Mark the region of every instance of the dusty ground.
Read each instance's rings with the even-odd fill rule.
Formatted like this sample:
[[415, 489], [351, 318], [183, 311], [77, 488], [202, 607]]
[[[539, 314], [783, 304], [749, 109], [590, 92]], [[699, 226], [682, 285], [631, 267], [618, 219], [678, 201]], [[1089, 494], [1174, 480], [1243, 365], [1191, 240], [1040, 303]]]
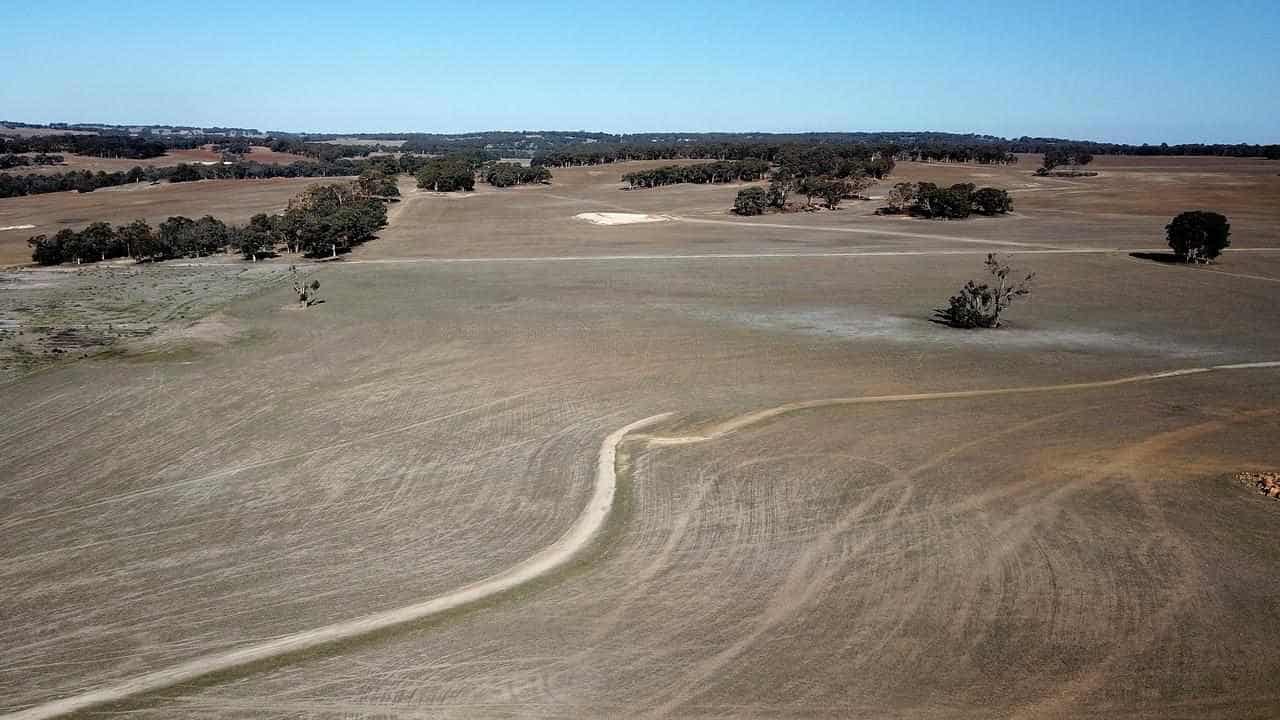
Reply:
[[[555, 185], [445, 197], [410, 191], [382, 237], [343, 262], [316, 268], [326, 303], [294, 311], [286, 288], [273, 286], [224, 306], [182, 351], [109, 354], [36, 372], [0, 386], [1, 581], [0, 708], [18, 710], [214, 652], [421, 601], [500, 572], [557, 540], [587, 503], [600, 439], [629, 422], [665, 411], [678, 417], [652, 433], [684, 435], [760, 409], [804, 400], [1080, 383], [1175, 369], [1280, 359], [1280, 327], [1274, 321], [1280, 253], [1238, 251], [1211, 269], [1174, 268], [1099, 249], [1160, 247], [1163, 226], [1195, 188], [1220, 188], [1240, 248], [1277, 247], [1278, 185], [1252, 165], [1144, 162], [1103, 162], [1085, 188], [1029, 177], [1034, 164], [997, 170], [996, 186], [1026, 185], [1015, 217], [954, 223], [871, 218], [870, 207], [744, 220], [723, 214], [737, 188], [683, 187], [623, 192], [620, 166], [556, 171]], [[1270, 717], [1280, 712], [1274, 639], [1280, 620], [1280, 507], [1233, 477], [1280, 466], [1276, 368], [1222, 370], [1109, 387], [839, 406], [787, 414], [701, 443], [656, 448], [635, 437], [624, 446], [622, 497], [602, 543], [567, 572], [465, 614], [166, 691], [125, 708], [142, 717]], [[927, 323], [929, 311], [976, 271], [987, 250], [1013, 251], [1016, 265], [1040, 272], [1038, 290], [1002, 330], [977, 335]], [[677, 217], [662, 223], [600, 227], [573, 217], [584, 212], [637, 212]], [[993, 170], [903, 164], [897, 178], [953, 180]], [[148, 267], [157, 272], [231, 272], [218, 268]], [[145, 303], [160, 317], [172, 301], [156, 295]]]

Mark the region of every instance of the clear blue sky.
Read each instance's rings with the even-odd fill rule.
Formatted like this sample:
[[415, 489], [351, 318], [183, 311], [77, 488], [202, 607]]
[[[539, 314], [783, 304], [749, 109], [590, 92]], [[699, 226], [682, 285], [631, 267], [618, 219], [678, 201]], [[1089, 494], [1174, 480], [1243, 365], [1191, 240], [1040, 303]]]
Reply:
[[8, 12], [0, 41], [0, 118], [31, 122], [80, 121], [244, 126], [299, 131], [460, 131], [486, 129], [587, 129], [617, 132], [692, 131], [934, 130], [1058, 136], [1131, 142], [1280, 142], [1280, 0], [1128, 2], [1121, 0], [954, 2], [582, 2], [350, 2], [165, 3], [118, 1], [24, 3]]

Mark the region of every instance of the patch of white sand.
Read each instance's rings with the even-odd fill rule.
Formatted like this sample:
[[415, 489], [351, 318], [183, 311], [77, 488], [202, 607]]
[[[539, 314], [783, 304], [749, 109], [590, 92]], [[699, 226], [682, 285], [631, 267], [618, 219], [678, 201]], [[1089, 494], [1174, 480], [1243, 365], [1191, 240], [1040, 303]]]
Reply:
[[33, 224], [23, 224], [19, 225], [6, 226], [0, 227], [0, 231], [5, 231], [22, 230], [31, 229], [37, 227]]
[[597, 225], [623, 225], [643, 223], [663, 222], [671, 219], [667, 216], [636, 213], [606, 212], [587, 212], [576, 214], [576, 218], [590, 222]]

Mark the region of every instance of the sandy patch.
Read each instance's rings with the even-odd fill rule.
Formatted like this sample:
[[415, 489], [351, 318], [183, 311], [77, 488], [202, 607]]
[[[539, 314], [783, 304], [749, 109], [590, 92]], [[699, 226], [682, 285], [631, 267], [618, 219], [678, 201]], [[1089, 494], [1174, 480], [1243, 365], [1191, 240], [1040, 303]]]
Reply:
[[667, 216], [636, 213], [602, 212], [577, 213], [576, 218], [590, 222], [597, 225], [622, 225], [670, 221]]
[[21, 224], [17, 225], [6, 226], [0, 227], [0, 231], [8, 231], [21, 230], [32, 229], [36, 227], [34, 224]]
[[241, 338], [246, 333], [242, 323], [221, 313], [217, 313], [185, 326], [167, 328], [132, 343], [130, 349], [136, 352], [150, 352], [173, 349], [177, 347], [206, 346], [224, 346]]

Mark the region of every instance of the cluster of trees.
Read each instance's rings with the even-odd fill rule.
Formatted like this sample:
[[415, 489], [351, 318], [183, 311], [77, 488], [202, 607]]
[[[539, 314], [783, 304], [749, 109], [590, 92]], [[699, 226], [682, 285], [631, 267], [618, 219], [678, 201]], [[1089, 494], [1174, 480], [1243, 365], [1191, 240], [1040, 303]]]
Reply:
[[8, 153], [67, 153], [106, 158], [146, 159], [164, 155], [168, 148], [167, 144], [154, 139], [124, 134], [69, 134], [25, 137], [7, 137], [3, 139], [3, 150]]
[[911, 183], [896, 183], [886, 196], [887, 205], [879, 211], [883, 214], [907, 213], [919, 217], [939, 219], [964, 219], [975, 213], [988, 216], [1007, 213], [1013, 209], [1012, 200], [1006, 190], [988, 187], [977, 189], [973, 183], [959, 183], [945, 188], [929, 182]]
[[457, 157], [427, 159], [414, 173], [419, 188], [431, 190], [437, 192], [470, 191], [474, 189], [475, 182], [476, 166], [465, 159]]
[[142, 168], [136, 168], [127, 173], [121, 172], [108, 173], [101, 171], [95, 172], [87, 170], [71, 171], [62, 173], [15, 175], [0, 172], [0, 198], [68, 191], [91, 192], [99, 188], [116, 186], [142, 180]]
[[[287, 153], [307, 156], [323, 162], [334, 162], [342, 158], [351, 158], [366, 157], [377, 148], [366, 145], [355, 145], [321, 142], [309, 142], [293, 137], [269, 137], [260, 142], [274, 152]], [[242, 142], [243, 138], [233, 138], [232, 143]]]
[[815, 197], [820, 198], [828, 209], [835, 210], [843, 200], [857, 197], [873, 183], [872, 179], [864, 175], [843, 178], [824, 175], [794, 178], [784, 178], [775, 176], [768, 189], [756, 187], [742, 189], [736, 197], [733, 212], [739, 215], [751, 216], [773, 211], [781, 212], [788, 209], [788, 197], [792, 192], [806, 196], [806, 203], [802, 209], [813, 209]]
[[888, 176], [895, 166], [893, 154], [888, 150], [872, 153], [866, 146], [795, 145], [780, 149], [774, 156], [768, 189], [752, 188], [741, 191], [735, 201], [734, 212], [743, 215], [756, 215], [771, 211], [787, 211], [790, 207], [787, 200], [795, 193], [806, 196], [805, 209], [813, 209], [815, 197], [822, 199], [827, 208], [835, 210], [844, 199], [859, 197], [877, 180]]
[[92, 192], [97, 189], [141, 182], [186, 182], [210, 179], [251, 179], [355, 176], [368, 169], [384, 171], [389, 167], [392, 175], [401, 171], [394, 157], [388, 161], [356, 161], [341, 159], [334, 162], [296, 162], [285, 165], [264, 164], [251, 161], [237, 162], [230, 164], [196, 165], [182, 163], [176, 166], [145, 168], [137, 166], [127, 171], [112, 172], [81, 170], [62, 173], [14, 175], [0, 173], [0, 198], [66, 191]]
[[185, 182], [212, 179], [253, 179], [350, 176], [359, 174], [366, 166], [349, 160], [343, 159], [333, 162], [308, 162], [298, 161], [287, 164], [265, 164], [254, 161], [245, 161], [228, 164], [199, 165], [182, 163], [172, 167], [143, 169], [137, 168], [130, 171], [141, 170], [140, 179], [149, 181], [164, 180], [171, 182]]
[[65, 158], [61, 155], [40, 153], [30, 157], [9, 153], [4, 154], [0, 154], [0, 169], [7, 169], [15, 167], [34, 165], [54, 165], [62, 163]]
[[210, 215], [195, 220], [181, 216], [170, 217], [154, 229], [142, 219], [116, 227], [104, 222], [96, 222], [79, 231], [64, 229], [52, 236], [39, 235], [29, 239], [33, 261], [45, 265], [92, 262], [121, 257], [157, 261], [181, 257], [197, 257], [234, 250], [251, 260], [274, 253], [281, 247], [313, 257], [334, 256], [372, 238], [386, 223], [386, 201], [398, 195], [393, 178], [388, 186], [386, 177], [371, 173], [351, 183], [322, 185], [311, 188], [292, 200], [283, 214], [274, 215], [257, 214], [244, 226], [229, 225]]
[[914, 147], [897, 151], [897, 159], [918, 162], [996, 164], [1016, 164], [1019, 158], [1009, 150], [1008, 146], [998, 145], [951, 145], [940, 146]]
[[1070, 167], [1066, 174], [1085, 174], [1079, 169], [1091, 162], [1094, 158], [1092, 153], [1081, 147], [1055, 147], [1044, 151], [1042, 166], [1036, 171], [1036, 175], [1063, 174], [1059, 172], [1055, 172], [1056, 168], [1065, 166]]
[[52, 236], [40, 235], [30, 238], [27, 243], [32, 247], [32, 260], [43, 265], [53, 265], [65, 262], [85, 263], [121, 257], [158, 260], [180, 257], [193, 257], [211, 254], [222, 250], [230, 244], [230, 233], [239, 229], [227, 227], [222, 221], [207, 215], [198, 220], [179, 216], [167, 218], [156, 230], [142, 219], [113, 228], [109, 223], [95, 222], [79, 232], [65, 228]]
[[485, 181], [494, 187], [507, 187], [520, 184], [543, 183], [549, 183], [552, 176], [548, 168], [540, 166], [535, 167], [531, 166], [527, 167], [516, 163], [504, 162], [496, 162], [485, 166], [482, 173]]
[[710, 163], [687, 165], [669, 165], [650, 170], [628, 173], [622, 176], [622, 180], [628, 184], [630, 188], [649, 188], [684, 183], [704, 184], [759, 180], [770, 171], [769, 162], [757, 159], [720, 161]]
[[435, 158], [403, 154], [398, 160], [383, 160], [388, 166], [396, 165], [400, 170], [414, 175], [419, 188], [440, 192], [473, 191], [477, 177], [496, 187], [508, 187], [513, 185], [531, 183], [549, 183], [552, 177], [550, 170], [542, 166], [526, 167], [516, 163], [498, 162], [492, 153], [482, 150], [472, 150]]

